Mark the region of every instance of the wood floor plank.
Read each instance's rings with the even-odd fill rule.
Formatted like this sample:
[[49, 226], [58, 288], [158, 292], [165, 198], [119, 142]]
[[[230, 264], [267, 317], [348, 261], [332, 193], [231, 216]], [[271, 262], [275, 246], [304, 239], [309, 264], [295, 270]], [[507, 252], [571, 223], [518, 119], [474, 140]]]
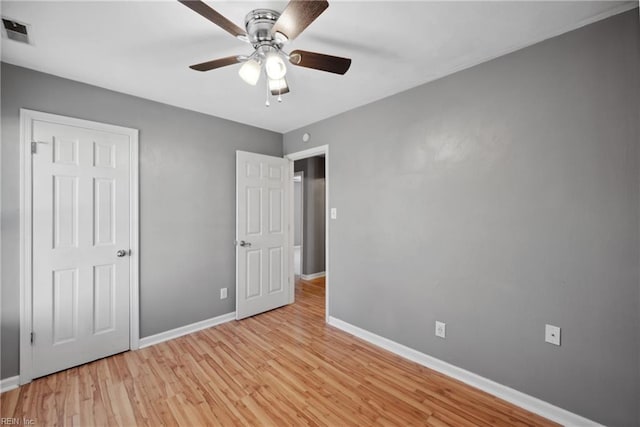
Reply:
[[437, 427], [462, 426], [551, 426], [556, 424], [451, 378], [376, 347], [326, 324], [324, 278], [309, 281], [299, 280], [296, 285], [296, 304], [239, 321], [234, 321], [134, 352], [127, 352], [35, 380], [29, 384], [0, 395], [0, 417], [36, 419], [38, 425], [75, 426], [254, 426], [398, 426], [421, 425]]

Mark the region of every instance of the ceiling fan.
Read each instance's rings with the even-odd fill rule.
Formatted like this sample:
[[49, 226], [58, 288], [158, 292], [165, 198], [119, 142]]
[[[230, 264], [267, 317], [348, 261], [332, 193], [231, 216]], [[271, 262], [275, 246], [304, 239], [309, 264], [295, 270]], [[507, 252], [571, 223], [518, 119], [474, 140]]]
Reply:
[[285, 59], [293, 65], [344, 75], [351, 65], [351, 59], [301, 50], [297, 50], [287, 53], [282, 49], [286, 44], [294, 39], [328, 8], [329, 4], [326, 0], [291, 0], [282, 13], [269, 9], [255, 9], [247, 14], [245, 20], [245, 31], [200, 0], [177, 0], [235, 37], [252, 45], [255, 51], [249, 56], [239, 55], [217, 59], [189, 66], [192, 70], [207, 71], [238, 63], [243, 63], [239, 70], [239, 75], [246, 83], [255, 86], [264, 70], [267, 82], [267, 98], [266, 105], [269, 106], [269, 95], [278, 96], [278, 101], [282, 102], [282, 95], [290, 91], [285, 75], [287, 71]]

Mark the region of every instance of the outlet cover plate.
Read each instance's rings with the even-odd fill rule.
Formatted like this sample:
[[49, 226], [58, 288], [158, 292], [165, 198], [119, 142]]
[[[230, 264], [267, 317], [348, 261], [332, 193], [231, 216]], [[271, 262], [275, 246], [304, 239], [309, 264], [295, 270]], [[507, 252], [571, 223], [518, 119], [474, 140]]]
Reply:
[[227, 297], [227, 288], [221, 288], [220, 291], [220, 299], [226, 299]]
[[561, 328], [550, 324], [545, 324], [545, 342], [553, 344], [559, 346], [561, 345]]

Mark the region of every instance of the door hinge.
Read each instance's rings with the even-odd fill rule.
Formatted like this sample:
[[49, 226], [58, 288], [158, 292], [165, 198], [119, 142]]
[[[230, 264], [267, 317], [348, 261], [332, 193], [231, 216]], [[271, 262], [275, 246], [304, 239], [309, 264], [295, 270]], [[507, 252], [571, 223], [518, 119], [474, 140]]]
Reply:
[[31, 332], [30, 335], [30, 343], [33, 344], [34, 342], [35, 337], [35, 333], [33, 332]]
[[37, 153], [37, 144], [47, 144], [50, 142], [42, 141], [32, 141], [31, 144], [31, 153], [33, 154]]

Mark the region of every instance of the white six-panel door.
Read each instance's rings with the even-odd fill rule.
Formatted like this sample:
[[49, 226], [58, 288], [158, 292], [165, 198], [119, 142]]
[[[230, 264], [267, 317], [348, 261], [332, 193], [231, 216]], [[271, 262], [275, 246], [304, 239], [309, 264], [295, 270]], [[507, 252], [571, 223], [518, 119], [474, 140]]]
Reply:
[[126, 135], [39, 120], [33, 120], [31, 129], [33, 140], [38, 142], [32, 160], [33, 277], [32, 282], [33, 373], [34, 378], [94, 360], [129, 349], [130, 211], [130, 138]]
[[294, 286], [289, 280], [289, 200], [290, 194], [289, 161], [285, 159], [252, 153], [238, 151], [236, 169], [236, 201], [236, 261], [237, 265], [236, 282], [236, 318], [240, 319], [251, 316], [288, 304], [290, 300], [290, 286]]

